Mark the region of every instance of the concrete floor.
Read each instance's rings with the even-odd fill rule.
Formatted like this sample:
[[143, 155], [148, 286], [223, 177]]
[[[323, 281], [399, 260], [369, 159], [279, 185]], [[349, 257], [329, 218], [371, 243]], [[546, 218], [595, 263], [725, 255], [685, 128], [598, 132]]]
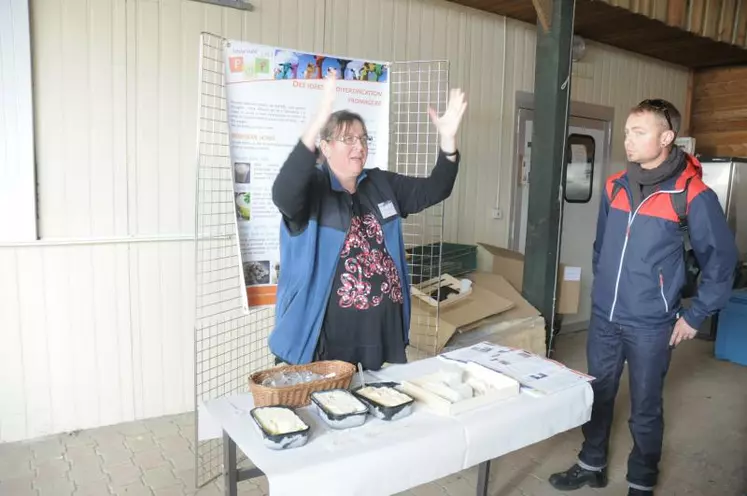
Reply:
[[[194, 489], [194, 419], [191, 413], [49, 437], [28, 442], [0, 445], [0, 496], [50, 495], [222, 495], [222, 486], [219, 480], [199, 490]], [[713, 343], [694, 341], [683, 344], [676, 350], [668, 379], [665, 404], [666, 426], [665, 449], [658, 495], [711, 495], [738, 496], [747, 495], [747, 368], [713, 359]], [[506, 456], [493, 463], [490, 486], [491, 496], [558, 495], [546, 481], [551, 473], [565, 469], [574, 461], [582, 440], [578, 429]], [[598, 494], [626, 495], [626, 460], [631, 444], [627, 423], [629, 398], [626, 377], [620, 391], [612, 442], [609, 486], [603, 490], [585, 489], [571, 493], [578, 496]], [[401, 493], [410, 496], [467, 496], [475, 493], [476, 468]], [[557, 359], [574, 368], [585, 371], [585, 333], [559, 336], [557, 343]], [[266, 478], [239, 483], [239, 494], [257, 496], [269, 494]]]

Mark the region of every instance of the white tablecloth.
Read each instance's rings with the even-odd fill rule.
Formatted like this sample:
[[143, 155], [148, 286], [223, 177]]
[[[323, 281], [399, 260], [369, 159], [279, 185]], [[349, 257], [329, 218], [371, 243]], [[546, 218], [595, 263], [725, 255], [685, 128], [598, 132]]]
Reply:
[[[339, 431], [328, 428], [310, 407], [299, 410], [299, 414], [311, 427], [312, 434], [308, 444], [300, 448], [278, 451], [265, 448], [249, 414], [253, 405], [251, 395], [247, 394], [220, 398], [206, 403], [205, 410], [216, 424], [220, 425], [254, 464], [268, 476], [271, 496], [296, 495], [390, 495], [444, 477], [582, 425], [590, 418], [593, 395], [589, 384], [585, 383], [554, 395], [539, 398], [525, 394], [454, 417], [440, 416], [417, 404], [412, 416], [392, 422], [386, 422], [370, 417], [362, 427]], [[376, 374], [383, 379], [401, 380], [438, 370], [439, 358], [431, 358], [404, 365], [392, 366]]]

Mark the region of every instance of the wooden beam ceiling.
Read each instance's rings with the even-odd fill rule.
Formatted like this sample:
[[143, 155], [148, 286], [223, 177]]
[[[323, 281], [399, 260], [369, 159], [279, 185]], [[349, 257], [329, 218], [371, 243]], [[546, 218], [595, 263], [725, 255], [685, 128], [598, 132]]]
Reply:
[[[718, 9], [705, 9], [710, 5], [701, 0], [686, 2], [682, 0], [663, 1], [629, 0], [577, 0], [575, 26], [575, 33], [584, 38], [694, 69], [747, 64], [747, 50], [743, 48], [747, 34], [747, 4], [747, 0], [718, 0]], [[449, 0], [455, 3], [534, 24], [538, 22], [533, 0]], [[711, 34], [718, 40], [707, 36]]]

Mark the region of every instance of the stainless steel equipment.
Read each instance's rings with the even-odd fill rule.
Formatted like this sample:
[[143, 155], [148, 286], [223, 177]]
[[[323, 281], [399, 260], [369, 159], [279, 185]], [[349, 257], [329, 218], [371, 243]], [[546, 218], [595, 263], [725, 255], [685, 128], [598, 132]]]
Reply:
[[[747, 263], [747, 158], [731, 157], [697, 157], [703, 166], [703, 180], [716, 194], [726, 215], [728, 224], [735, 233], [737, 246], [742, 264]], [[714, 339], [717, 325], [716, 318], [706, 321], [699, 331], [698, 337], [708, 339]], [[684, 302], [685, 307], [689, 302]]]
[[717, 195], [725, 212], [730, 226], [735, 232], [738, 250], [742, 261], [747, 260], [747, 158], [727, 157], [698, 157], [703, 167], [703, 180]]

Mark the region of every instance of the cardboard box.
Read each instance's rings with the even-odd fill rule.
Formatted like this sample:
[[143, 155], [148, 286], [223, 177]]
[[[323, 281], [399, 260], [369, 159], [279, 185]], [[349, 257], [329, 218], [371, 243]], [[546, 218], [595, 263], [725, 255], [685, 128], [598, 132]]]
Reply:
[[[467, 277], [477, 286], [478, 286], [514, 303], [514, 306], [504, 312], [490, 317], [489, 320], [493, 323], [500, 324], [506, 322], [510, 322], [523, 319], [538, 317], [542, 314], [534, 307], [502, 276], [496, 274], [483, 272], [474, 272]], [[477, 322], [475, 326], [479, 326], [482, 322]], [[462, 329], [468, 330], [469, 326]]]
[[411, 297], [412, 305], [410, 332], [410, 345], [430, 355], [439, 353], [454, 334], [460, 329], [474, 324], [488, 317], [505, 312], [515, 307], [515, 303], [473, 283], [471, 294], [462, 300], [444, 308], [436, 309], [415, 297]]
[[539, 316], [503, 322], [495, 322], [496, 317], [489, 318], [481, 322], [480, 327], [468, 332], [458, 333], [448, 343], [442, 352], [447, 352], [477, 344], [485, 341], [505, 346], [522, 349], [541, 356], [546, 354], [546, 334], [544, 317]]
[[544, 355], [546, 350], [546, 338], [545, 321], [540, 312], [521, 296], [503, 276], [484, 272], [476, 272], [469, 275], [469, 279], [479, 286], [513, 302], [515, 307], [499, 314], [494, 315], [468, 326], [461, 328], [457, 334], [450, 339], [443, 351], [447, 351], [472, 345], [484, 341], [526, 350], [539, 355]]
[[[523, 287], [524, 255], [518, 252], [484, 243], [477, 244], [489, 253], [492, 259], [492, 272], [504, 277], [517, 291], [521, 292]], [[581, 268], [567, 266], [559, 263], [558, 276], [558, 290], [555, 313], [569, 315], [578, 313], [581, 289]]]

